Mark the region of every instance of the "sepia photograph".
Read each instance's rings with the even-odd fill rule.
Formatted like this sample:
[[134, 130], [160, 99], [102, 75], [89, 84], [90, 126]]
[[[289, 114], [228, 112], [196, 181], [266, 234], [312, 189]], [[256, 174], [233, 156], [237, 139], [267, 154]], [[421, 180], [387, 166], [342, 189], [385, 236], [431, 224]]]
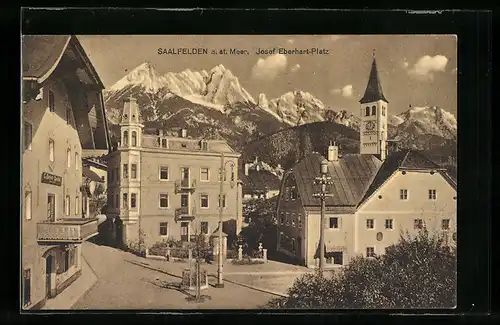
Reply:
[[20, 273], [21, 310], [159, 310], [200, 309], [266, 310], [335, 309], [454, 309], [457, 305], [457, 88], [457, 35], [395, 35], [23, 35], [21, 39], [22, 90], [21, 117], [21, 258]]

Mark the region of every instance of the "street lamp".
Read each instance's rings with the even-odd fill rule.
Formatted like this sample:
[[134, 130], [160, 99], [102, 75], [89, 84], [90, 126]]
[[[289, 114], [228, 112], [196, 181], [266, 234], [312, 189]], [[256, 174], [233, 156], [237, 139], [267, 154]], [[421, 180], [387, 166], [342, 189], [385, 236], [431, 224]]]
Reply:
[[[216, 286], [218, 288], [224, 288], [223, 277], [223, 260], [222, 256], [223, 248], [223, 239], [222, 235], [223, 219], [223, 185], [226, 166], [227, 165], [231, 166], [231, 168], [234, 168], [234, 162], [230, 161], [224, 162], [224, 153], [221, 154], [220, 177], [219, 204], [219, 239], [218, 262], [218, 280]], [[230, 180], [233, 182], [233, 179]]]
[[321, 189], [319, 193], [314, 193], [313, 196], [315, 197], [319, 197], [321, 201], [320, 227], [320, 239], [319, 248], [320, 252], [319, 269], [321, 274], [323, 274], [324, 262], [324, 227], [325, 201], [326, 197], [330, 197], [334, 195], [328, 194], [326, 190], [326, 185], [330, 185], [334, 183], [331, 181], [331, 177], [327, 176], [328, 172], [328, 162], [325, 158], [321, 162], [321, 176], [315, 178], [315, 184], [321, 185]]

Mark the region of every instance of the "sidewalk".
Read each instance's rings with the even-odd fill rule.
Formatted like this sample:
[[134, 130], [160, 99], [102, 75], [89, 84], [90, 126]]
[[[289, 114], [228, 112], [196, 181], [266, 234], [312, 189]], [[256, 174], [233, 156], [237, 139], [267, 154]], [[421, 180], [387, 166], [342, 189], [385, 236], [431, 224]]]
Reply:
[[82, 273], [80, 277], [76, 280], [62, 292], [54, 298], [47, 300], [46, 304], [40, 309], [44, 310], [67, 310], [71, 309], [74, 304], [96, 283], [97, 277], [92, 270], [85, 260], [82, 255]]

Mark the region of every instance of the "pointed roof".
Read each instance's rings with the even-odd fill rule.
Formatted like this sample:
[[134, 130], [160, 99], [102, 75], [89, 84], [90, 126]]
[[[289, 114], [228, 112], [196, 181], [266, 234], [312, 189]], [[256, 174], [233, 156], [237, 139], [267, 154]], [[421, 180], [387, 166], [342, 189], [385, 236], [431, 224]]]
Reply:
[[373, 61], [371, 70], [367, 86], [365, 92], [364, 96], [361, 98], [360, 102], [361, 104], [378, 101], [379, 100], [383, 100], [388, 103], [388, 101], [385, 97], [383, 93], [382, 88], [380, 81], [376, 64], [375, 50], [373, 56]]

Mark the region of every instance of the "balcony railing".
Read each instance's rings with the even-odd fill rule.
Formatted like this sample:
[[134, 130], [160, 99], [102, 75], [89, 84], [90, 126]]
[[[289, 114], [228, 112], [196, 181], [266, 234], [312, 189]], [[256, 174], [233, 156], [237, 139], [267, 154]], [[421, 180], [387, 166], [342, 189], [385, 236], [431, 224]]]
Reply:
[[175, 210], [175, 219], [176, 221], [183, 220], [192, 220], [195, 218], [196, 210], [194, 207], [191, 210], [187, 207], [181, 207], [176, 209]]
[[82, 218], [72, 218], [70, 219], [62, 219], [54, 222], [46, 221], [37, 223], [37, 241], [40, 243], [80, 243], [98, 234], [98, 218], [90, 218], [86, 219]]
[[189, 179], [180, 179], [182, 180], [177, 180], [175, 183], [175, 188], [176, 192], [185, 191], [194, 191], [196, 188], [196, 180], [194, 180], [194, 179], [190, 181]]

